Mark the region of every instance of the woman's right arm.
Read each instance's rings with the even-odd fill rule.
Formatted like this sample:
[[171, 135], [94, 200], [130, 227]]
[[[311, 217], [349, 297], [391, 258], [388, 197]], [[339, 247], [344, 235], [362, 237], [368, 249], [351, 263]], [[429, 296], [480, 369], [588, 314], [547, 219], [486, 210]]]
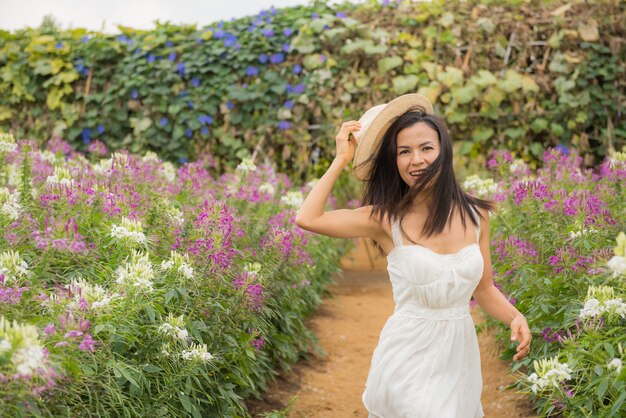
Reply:
[[352, 159], [356, 146], [355, 140], [349, 140], [350, 133], [361, 128], [357, 121], [351, 121], [343, 123], [336, 137], [336, 156], [327, 171], [315, 185], [304, 201], [296, 216], [296, 224], [303, 229], [316, 233], [333, 237], [346, 238], [367, 237], [375, 239], [380, 236], [382, 230], [378, 223], [370, 218], [371, 207], [363, 207], [352, 210], [343, 209], [325, 212], [324, 207], [327, 200], [337, 179], [345, 167]]

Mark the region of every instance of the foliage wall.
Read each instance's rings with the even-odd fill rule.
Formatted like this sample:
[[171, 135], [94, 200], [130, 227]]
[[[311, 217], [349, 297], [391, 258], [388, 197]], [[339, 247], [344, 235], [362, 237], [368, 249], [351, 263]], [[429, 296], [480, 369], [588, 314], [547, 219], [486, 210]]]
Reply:
[[233, 164], [246, 154], [275, 161], [279, 168], [298, 175], [319, 174], [332, 154], [334, 132], [342, 120], [357, 118], [367, 107], [416, 90], [430, 97], [450, 123], [461, 154], [480, 159], [490, 149], [504, 146], [525, 159], [538, 160], [546, 147], [561, 144], [603, 157], [612, 146], [619, 150], [626, 140], [625, 100], [626, 6], [620, 1], [494, 1], [488, 0], [415, 2], [367, 1], [358, 5], [347, 3], [331, 6], [319, 1], [303, 7], [265, 10], [256, 15], [202, 27], [161, 24], [146, 32], [120, 26], [121, 35], [109, 35], [78, 29], [60, 30], [48, 21], [39, 28], [0, 33], [0, 129], [13, 132], [17, 137], [48, 138], [58, 134], [78, 149], [86, 150], [97, 139], [113, 149], [127, 148], [134, 152], [152, 150], [170, 161], [193, 159], [202, 150], [210, 151], [222, 163]]

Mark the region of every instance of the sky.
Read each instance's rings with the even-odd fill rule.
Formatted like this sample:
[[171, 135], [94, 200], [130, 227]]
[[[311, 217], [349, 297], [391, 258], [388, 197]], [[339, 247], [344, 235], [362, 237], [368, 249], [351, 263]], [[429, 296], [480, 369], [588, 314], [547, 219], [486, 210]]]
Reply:
[[0, 29], [11, 30], [39, 26], [44, 16], [51, 14], [63, 29], [80, 27], [110, 33], [117, 33], [117, 24], [138, 29], [152, 29], [156, 20], [163, 22], [169, 21], [175, 24], [191, 24], [196, 23], [201, 26], [221, 20], [227, 20], [254, 14], [273, 5], [277, 8], [309, 4], [311, 0], [103, 0], [0, 0]]

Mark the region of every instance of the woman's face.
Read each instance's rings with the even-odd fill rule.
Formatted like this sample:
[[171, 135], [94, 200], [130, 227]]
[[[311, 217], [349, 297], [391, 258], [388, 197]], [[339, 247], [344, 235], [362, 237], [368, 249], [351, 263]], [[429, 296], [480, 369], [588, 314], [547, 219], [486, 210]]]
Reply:
[[400, 176], [408, 186], [413, 186], [416, 180], [419, 176], [419, 171], [425, 169], [433, 163], [440, 153], [440, 144], [438, 135], [436, 131], [424, 122], [419, 122], [411, 126], [403, 129], [397, 134], [397, 165]]

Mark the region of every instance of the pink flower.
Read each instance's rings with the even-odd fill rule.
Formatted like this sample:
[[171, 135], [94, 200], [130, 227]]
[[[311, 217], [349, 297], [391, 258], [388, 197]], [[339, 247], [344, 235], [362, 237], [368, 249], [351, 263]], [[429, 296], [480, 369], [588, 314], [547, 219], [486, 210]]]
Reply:
[[79, 347], [82, 351], [89, 351], [94, 352], [95, 350], [95, 344], [98, 343], [94, 340], [93, 340], [90, 334], [86, 334], [84, 338], [80, 344]]

